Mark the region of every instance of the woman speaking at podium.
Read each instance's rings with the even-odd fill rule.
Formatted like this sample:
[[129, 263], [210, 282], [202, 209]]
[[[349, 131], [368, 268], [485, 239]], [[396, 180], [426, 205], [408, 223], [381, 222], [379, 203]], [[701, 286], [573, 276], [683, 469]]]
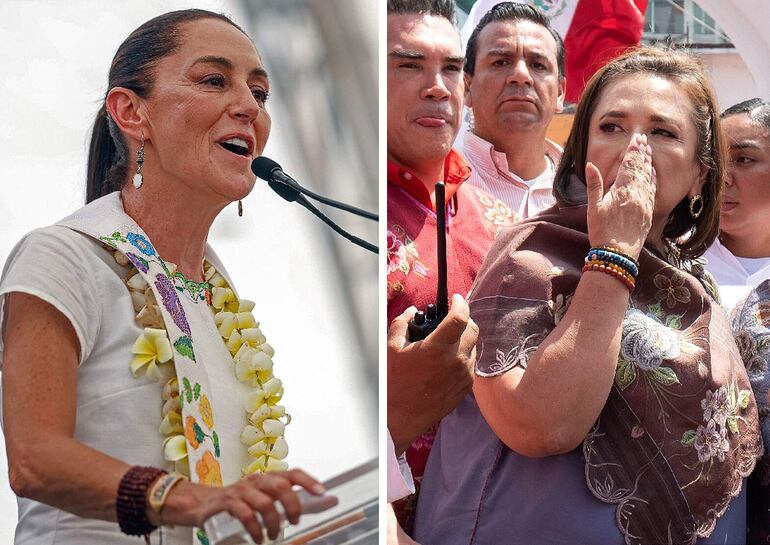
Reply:
[[148, 543], [208, 544], [201, 527], [211, 515], [225, 510], [240, 520], [259, 544], [264, 534], [255, 513], [259, 513], [270, 538], [277, 537], [280, 524], [276, 502], [295, 523], [301, 510], [294, 484], [320, 495], [324, 487], [300, 470], [287, 470], [283, 431], [290, 418], [280, 404], [283, 388], [272, 370], [273, 351], [252, 315], [253, 302], [240, 298], [222, 264], [206, 242], [211, 223], [225, 206], [246, 196], [256, 182], [249, 165], [262, 152], [271, 128], [266, 106], [270, 81], [251, 39], [227, 17], [203, 10], [184, 10], [160, 15], [137, 28], [120, 46], [112, 62], [105, 100], [95, 119], [88, 161], [87, 206], [54, 225], [28, 233], [11, 252], [0, 280], [0, 312], [2, 319], [3, 418], [12, 487], [20, 499], [16, 544], [131, 544], [141, 534]]

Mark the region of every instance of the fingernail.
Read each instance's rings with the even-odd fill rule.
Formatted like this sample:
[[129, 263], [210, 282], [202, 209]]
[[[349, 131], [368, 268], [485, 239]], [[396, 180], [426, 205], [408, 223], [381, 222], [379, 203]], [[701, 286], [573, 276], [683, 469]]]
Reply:
[[459, 294], [454, 293], [452, 297], [452, 304], [459, 303], [463, 302], [462, 301], [462, 296]]
[[315, 494], [321, 495], [321, 494], [325, 493], [326, 490], [324, 486], [320, 484], [315, 484], [317, 485], [313, 485], [312, 490]]
[[647, 145], [646, 147], [647, 153], [651, 155], [652, 153], [652, 149], [650, 145]]
[[647, 140], [648, 141], [646, 133], [643, 133], [641, 136], [644, 144], [647, 144]]

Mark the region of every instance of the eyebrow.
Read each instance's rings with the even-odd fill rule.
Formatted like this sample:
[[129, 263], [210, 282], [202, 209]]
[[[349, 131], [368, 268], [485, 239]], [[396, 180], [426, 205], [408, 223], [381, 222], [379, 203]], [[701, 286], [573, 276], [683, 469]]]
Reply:
[[[494, 48], [487, 51], [486, 56], [510, 56], [514, 54], [513, 50], [501, 48]], [[526, 57], [546, 61], [550, 64], [552, 64], [552, 62], [547, 55], [543, 53], [538, 51], [528, 50]]]
[[[679, 128], [679, 124], [671, 118], [660, 114], [654, 114], [650, 116], [650, 120], [654, 122], [664, 123], [672, 125]], [[619, 118], [624, 119], [628, 117], [628, 114], [622, 111], [616, 110], [612, 110], [603, 114], [600, 118], [600, 120], [608, 117], [613, 118]]]
[[[414, 50], [397, 50], [389, 52], [388, 56], [389, 58], [415, 60], [426, 60], [426, 57], [424, 53]], [[444, 61], [452, 63], [463, 64], [465, 60], [465, 56], [453, 56], [452, 55], [445, 57]]]
[[[234, 65], [230, 60], [224, 57], [210, 55], [197, 58], [193, 64], [194, 65], [204, 63], [215, 64], [223, 67], [229, 70], [234, 70]], [[249, 74], [250, 77], [261, 77], [267, 79], [269, 79], [267, 72], [264, 68], [254, 68]]]
[[735, 150], [750, 149], [761, 150], [761, 148], [756, 142], [752, 141], [743, 141], [739, 142], [735, 142], [730, 144], [730, 149]]

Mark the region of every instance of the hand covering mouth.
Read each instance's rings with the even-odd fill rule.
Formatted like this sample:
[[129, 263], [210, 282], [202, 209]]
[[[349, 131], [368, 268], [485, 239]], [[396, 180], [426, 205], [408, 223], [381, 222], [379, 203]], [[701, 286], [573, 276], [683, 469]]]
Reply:
[[221, 140], [217, 143], [226, 150], [237, 155], [246, 157], [250, 155], [252, 147], [251, 141], [240, 137], [228, 137], [228, 138]]

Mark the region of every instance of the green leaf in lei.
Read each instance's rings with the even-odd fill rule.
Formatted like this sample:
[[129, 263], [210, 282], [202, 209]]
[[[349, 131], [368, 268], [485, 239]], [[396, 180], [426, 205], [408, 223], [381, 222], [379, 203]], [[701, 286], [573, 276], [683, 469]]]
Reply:
[[681, 443], [685, 446], [693, 446], [696, 436], [696, 432], [693, 430], [688, 430], [683, 433], [681, 440]]
[[625, 390], [636, 378], [636, 370], [633, 363], [621, 357], [620, 357], [616, 368], [615, 381], [617, 385], [621, 390]]
[[653, 379], [660, 384], [664, 386], [669, 386], [680, 382], [674, 370], [670, 368], [664, 367], [659, 367], [654, 369], [650, 372]]
[[218, 435], [216, 431], [212, 431], [212, 438], [215, 450], [215, 455], [218, 459], [220, 456], [220, 444]]
[[189, 358], [194, 362], [196, 361], [191, 338], [183, 334], [178, 340], [174, 342], [174, 347], [178, 353]]

